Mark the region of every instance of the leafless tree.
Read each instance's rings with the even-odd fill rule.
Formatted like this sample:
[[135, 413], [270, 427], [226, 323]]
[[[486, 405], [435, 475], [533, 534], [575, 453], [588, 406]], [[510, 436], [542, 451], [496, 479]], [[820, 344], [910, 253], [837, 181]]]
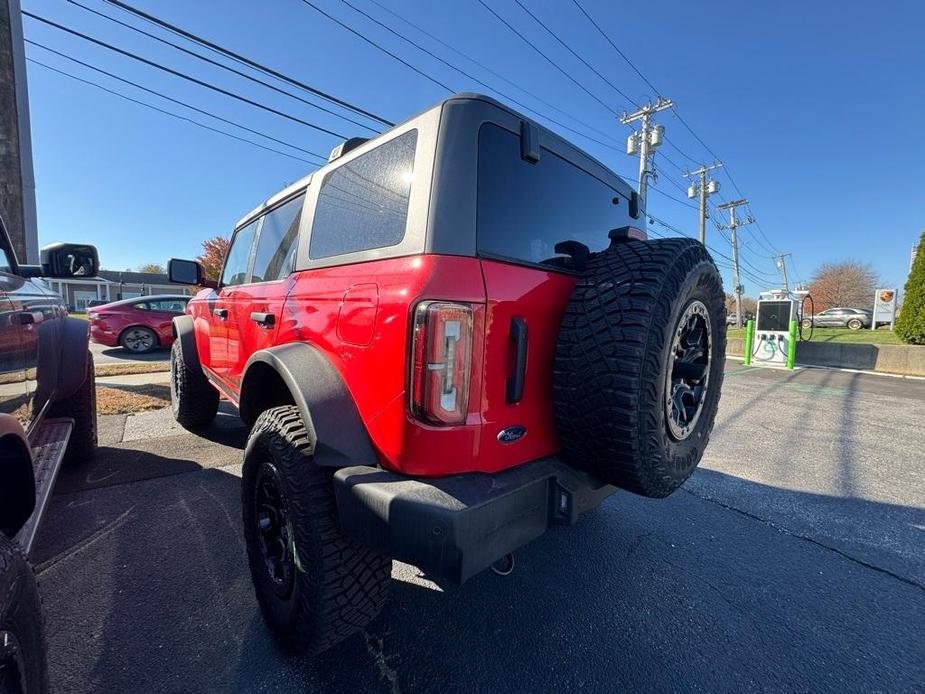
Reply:
[[834, 307], [854, 307], [865, 308], [872, 305], [874, 293], [880, 280], [870, 264], [850, 260], [834, 263], [823, 263], [816, 271], [809, 286], [809, 291], [813, 298], [816, 311]]

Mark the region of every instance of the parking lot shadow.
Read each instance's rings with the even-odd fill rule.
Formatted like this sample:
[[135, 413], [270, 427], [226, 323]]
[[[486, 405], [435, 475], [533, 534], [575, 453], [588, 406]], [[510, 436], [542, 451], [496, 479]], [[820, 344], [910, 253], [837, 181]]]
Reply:
[[[366, 631], [319, 657], [288, 656], [277, 648], [261, 620], [251, 589], [240, 523], [239, 479], [234, 468], [208, 469], [57, 496], [42, 538], [40, 576], [45, 598], [53, 682], [56, 691], [248, 692], [253, 691], [382, 692], [419, 691], [701, 691], [910, 689], [925, 679], [917, 626], [925, 621], [925, 590], [684, 491], [658, 502], [620, 492], [572, 528], [555, 528], [517, 554], [517, 570], [505, 579], [485, 571], [460, 588], [440, 591], [412, 567], [395, 563], [391, 603]], [[893, 518], [896, 523], [922, 523], [920, 511], [867, 502], [863, 514]]]

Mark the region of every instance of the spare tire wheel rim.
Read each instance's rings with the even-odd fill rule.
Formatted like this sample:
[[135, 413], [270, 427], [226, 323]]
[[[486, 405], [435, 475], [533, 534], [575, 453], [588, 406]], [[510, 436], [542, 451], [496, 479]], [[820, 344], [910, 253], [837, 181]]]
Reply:
[[691, 435], [701, 414], [708, 392], [711, 358], [712, 335], [710, 317], [706, 306], [701, 300], [695, 300], [687, 305], [675, 327], [668, 360], [665, 390], [665, 410], [668, 432], [676, 441], [683, 441]]

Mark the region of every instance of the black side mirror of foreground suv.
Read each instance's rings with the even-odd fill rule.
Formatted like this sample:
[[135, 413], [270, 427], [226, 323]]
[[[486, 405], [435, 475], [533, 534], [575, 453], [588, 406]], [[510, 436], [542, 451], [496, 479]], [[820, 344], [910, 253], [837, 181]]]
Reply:
[[98, 252], [95, 246], [87, 244], [75, 244], [58, 242], [43, 247], [40, 251], [40, 265], [20, 265], [19, 270], [22, 275], [28, 277], [39, 277], [61, 279], [76, 277], [84, 277], [88, 278], [97, 276], [99, 269], [99, 263]]
[[197, 285], [203, 287], [215, 288], [218, 284], [211, 280], [206, 279], [203, 267], [199, 262], [192, 260], [174, 259], [169, 259], [168, 266], [168, 276], [170, 281], [174, 283], [189, 285]]

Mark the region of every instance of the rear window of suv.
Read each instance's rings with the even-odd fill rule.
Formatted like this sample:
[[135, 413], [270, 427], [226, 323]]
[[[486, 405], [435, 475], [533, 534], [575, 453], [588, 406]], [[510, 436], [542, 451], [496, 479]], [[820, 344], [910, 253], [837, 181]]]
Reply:
[[520, 136], [493, 124], [484, 124], [479, 132], [477, 227], [477, 242], [480, 255], [562, 268], [562, 255], [554, 251], [555, 244], [572, 239], [583, 243], [593, 252], [603, 250], [610, 245], [609, 230], [630, 224], [627, 201], [614, 189], [588, 172], [546, 149], [541, 149], [540, 160], [534, 163], [521, 159]]
[[328, 173], [321, 184], [311, 234], [309, 254], [312, 259], [316, 259], [396, 245], [402, 241], [405, 233], [417, 138], [417, 130], [411, 130], [336, 168]]

